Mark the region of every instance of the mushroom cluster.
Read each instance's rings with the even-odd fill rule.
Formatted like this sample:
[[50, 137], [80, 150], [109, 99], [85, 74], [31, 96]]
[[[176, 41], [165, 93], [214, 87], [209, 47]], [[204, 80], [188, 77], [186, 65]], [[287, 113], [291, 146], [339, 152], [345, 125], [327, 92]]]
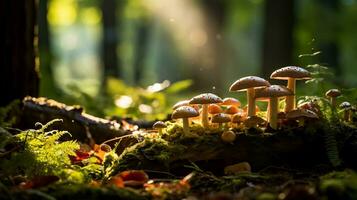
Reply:
[[[229, 91], [234, 92], [245, 91], [247, 100], [246, 109], [241, 107], [241, 103], [237, 98], [228, 97], [223, 99], [216, 95], [211, 93], [205, 93], [197, 95], [190, 99], [178, 102], [173, 107], [172, 119], [182, 119], [182, 124], [184, 136], [194, 136], [195, 134], [190, 132], [190, 118], [198, 119], [204, 129], [217, 128], [223, 132], [221, 136], [223, 141], [230, 142], [234, 141], [235, 136], [228, 128], [236, 128], [242, 126], [249, 128], [254, 128], [263, 127], [267, 125], [274, 130], [278, 129], [283, 122], [289, 120], [298, 122], [300, 126], [304, 126], [306, 120], [319, 119], [321, 112], [318, 106], [313, 103], [306, 102], [298, 107], [296, 105], [296, 80], [306, 80], [311, 79], [311, 73], [301, 67], [293, 66], [288, 66], [279, 69], [273, 72], [269, 78], [274, 79], [287, 80], [287, 86], [275, 85], [260, 77], [254, 76], [243, 77], [237, 80], [230, 86]], [[356, 108], [347, 102], [343, 102], [339, 107], [344, 113], [343, 121], [351, 121], [352, 115], [352, 111], [355, 112]], [[326, 92], [326, 96], [330, 99], [331, 107], [336, 110], [336, 98], [342, 94], [338, 89], [332, 89]], [[265, 119], [261, 118], [261, 113], [257, 116], [259, 109], [256, 105], [256, 101], [263, 101], [268, 103]], [[162, 134], [162, 129], [166, 128], [165, 123], [157, 122], [153, 128], [158, 130]], [[285, 105], [283, 109], [279, 107], [279, 100], [285, 100]], [[199, 122], [191, 120], [191, 124]]]

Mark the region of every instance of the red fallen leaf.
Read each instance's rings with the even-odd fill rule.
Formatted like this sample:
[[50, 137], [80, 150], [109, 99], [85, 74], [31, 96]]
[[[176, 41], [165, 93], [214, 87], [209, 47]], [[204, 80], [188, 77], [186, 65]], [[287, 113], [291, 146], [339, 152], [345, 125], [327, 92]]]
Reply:
[[87, 152], [80, 150], [76, 150], [75, 152], [76, 156], [74, 156], [70, 155], [69, 157], [73, 165], [74, 164], [80, 164], [81, 161], [86, 159], [90, 157], [90, 153], [88, 152]]
[[119, 176], [118, 175], [113, 177], [112, 177], [108, 183], [111, 185], [114, 185], [119, 188], [123, 188], [124, 187], [124, 183], [123, 179]]
[[118, 176], [121, 177], [124, 182], [125, 187], [126, 186], [135, 187], [140, 187], [144, 185], [149, 179], [148, 175], [142, 170], [127, 170], [129, 171], [124, 171], [119, 174]]
[[32, 179], [28, 181], [20, 183], [20, 188], [24, 189], [28, 189], [39, 188], [45, 186], [46, 186], [59, 180], [59, 177], [51, 175], [46, 175], [48, 176], [39, 176], [35, 177]]

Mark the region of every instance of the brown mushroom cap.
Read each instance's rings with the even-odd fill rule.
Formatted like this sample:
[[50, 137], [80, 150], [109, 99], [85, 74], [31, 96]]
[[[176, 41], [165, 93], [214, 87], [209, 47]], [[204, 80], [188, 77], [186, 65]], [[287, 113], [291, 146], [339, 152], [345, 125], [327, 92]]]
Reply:
[[217, 114], [213, 116], [211, 121], [213, 122], [211, 123], [226, 123], [231, 121], [231, 119], [229, 115], [222, 113], [218, 114]]
[[163, 122], [162, 121], [158, 121], [154, 123], [153, 126], [154, 129], [165, 128], [168, 126]]
[[255, 76], [249, 76], [238, 79], [237, 81], [236, 81], [231, 85], [229, 90], [232, 91], [243, 91], [248, 89], [249, 88], [257, 88], [270, 86], [270, 83], [266, 80], [262, 78]]
[[234, 123], [240, 123], [244, 121], [245, 119], [245, 117], [240, 114], [235, 114], [234, 116], [233, 114], [232, 121]]
[[288, 67], [284, 67], [273, 72], [270, 77], [272, 79], [276, 79], [285, 80], [290, 78], [299, 79], [311, 79], [311, 75], [310, 72], [300, 67], [294, 66], [286, 66]]
[[303, 117], [301, 118], [307, 118], [316, 119], [318, 118], [317, 114], [310, 110], [304, 109], [294, 109], [296, 110], [292, 110], [287, 113], [286, 116], [287, 119], [295, 119]]
[[184, 100], [180, 101], [175, 104], [174, 105], [172, 108], [174, 110], [182, 106], [188, 106], [189, 104], [189, 100]]
[[222, 113], [223, 111], [221, 107], [219, 105], [215, 104], [210, 104], [208, 107], [208, 113], [211, 114], [215, 114]]
[[256, 116], [249, 116], [251, 117], [246, 117], [248, 118], [244, 121], [244, 125], [247, 127], [252, 127], [259, 124], [266, 123], [266, 122], [263, 118]]
[[277, 85], [272, 85], [270, 86], [265, 88], [257, 91], [255, 97], [256, 95], [256, 98], [269, 97], [273, 97], [290, 96], [295, 94], [290, 90], [287, 88], [283, 86]]
[[201, 94], [194, 97], [189, 101], [189, 104], [207, 104], [222, 103], [222, 99], [216, 95], [211, 93], [203, 93], [205, 94]]
[[229, 106], [225, 111], [226, 114], [232, 115], [237, 113], [241, 110], [235, 106]]
[[337, 97], [341, 95], [341, 94], [340, 90], [336, 89], [331, 89], [329, 90], [324, 94], [328, 97]]
[[171, 116], [172, 119], [187, 118], [199, 116], [199, 114], [197, 110], [189, 106], [182, 106], [180, 107], [175, 110], [174, 111]]
[[222, 104], [220, 104], [225, 106], [228, 105], [233, 105], [239, 107], [241, 104], [239, 100], [231, 97], [227, 97], [229, 98], [224, 98]]

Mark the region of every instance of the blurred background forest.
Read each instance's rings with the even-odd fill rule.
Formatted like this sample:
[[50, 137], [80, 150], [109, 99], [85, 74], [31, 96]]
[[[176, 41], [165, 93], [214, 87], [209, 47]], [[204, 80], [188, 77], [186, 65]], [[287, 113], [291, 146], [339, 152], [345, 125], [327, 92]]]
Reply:
[[[308, 66], [318, 72], [316, 76], [324, 76], [325, 79], [317, 79], [318, 85], [300, 88], [298, 92], [308, 95], [322, 95], [327, 88], [333, 86], [348, 88], [357, 86], [357, 0], [100, 0], [39, 0], [37, 16], [38, 34], [38, 57], [36, 61], [40, 68], [40, 87], [39, 94], [66, 103], [83, 105], [88, 112], [100, 116], [130, 114], [135, 117], [140, 117], [148, 119], [163, 118], [174, 102], [179, 99], [189, 98], [192, 93], [212, 92], [224, 96], [237, 95], [228, 93], [229, 85], [239, 78], [248, 75], [256, 75], [268, 79], [271, 72], [280, 67], [289, 65]], [[319, 65], [329, 67], [329, 73], [322, 73], [325, 69]]]

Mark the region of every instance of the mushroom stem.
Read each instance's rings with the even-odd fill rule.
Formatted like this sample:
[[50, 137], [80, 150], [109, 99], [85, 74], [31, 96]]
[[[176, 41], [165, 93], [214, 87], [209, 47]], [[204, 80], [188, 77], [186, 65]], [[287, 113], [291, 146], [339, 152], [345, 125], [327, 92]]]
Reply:
[[336, 106], [336, 97], [330, 97], [330, 101], [332, 108], [335, 108]]
[[267, 108], [266, 119], [268, 123], [270, 120], [269, 118], [270, 114], [270, 99], [268, 102]]
[[288, 81], [287, 88], [291, 90], [291, 91], [295, 94], [291, 96], [287, 96], [286, 99], [285, 112], [287, 112], [292, 110], [296, 108], [295, 92], [296, 88], [296, 79], [294, 78], [288, 78]]
[[188, 136], [190, 134], [189, 127], [189, 122], [188, 118], [184, 118], [182, 119], [183, 123], [183, 131], [185, 136]]
[[202, 122], [201, 120], [202, 125], [204, 128], [208, 128], [209, 127], [208, 112], [208, 104], [203, 104], [202, 107], [202, 120], [201, 118]]
[[277, 122], [278, 106], [278, 97], [271, 97], [270, 100], [269, 107], [270, 111], [269, 120], [270, 127], [274, 129], [277, 129]]
[[159, 128], [158, 131], [159, 135], [162, 135], [162, 128]]
[[255, 89], [253, 88], [248, 88], [247, 91], [247, 101], [248, 105], [246, 106], [248, 106], [247, 113], [248, 111], [247, 115], [248, 117], [253, 116], [255, 116], [256, 112], [255, 111], [255, 98], [254, 100], [255, 93]]
[[344, 121], [348, 122], [350, 117], [350, 110], [346, 109], [344, 111]]

